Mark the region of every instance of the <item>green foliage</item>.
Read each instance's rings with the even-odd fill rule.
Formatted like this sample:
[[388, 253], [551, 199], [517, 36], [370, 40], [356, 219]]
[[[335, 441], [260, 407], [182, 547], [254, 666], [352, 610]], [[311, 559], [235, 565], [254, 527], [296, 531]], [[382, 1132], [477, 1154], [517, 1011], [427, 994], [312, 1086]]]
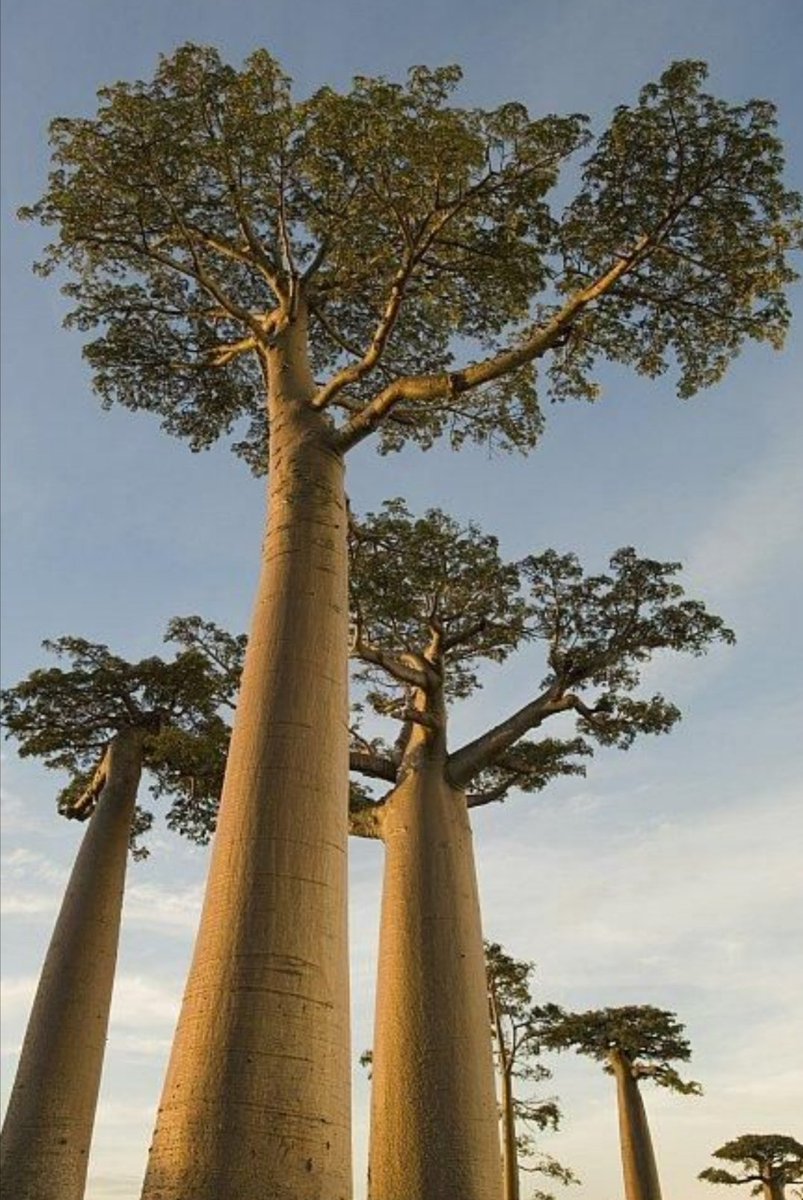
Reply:
[[[361, 640], [399, 657], [407, 653], [425, 653], [431, 644], [444, 663], [444, 690], [450, 698], [466, 697], [480, 685], [474, 666], [479, 660], [502, 661], [523, 639], [527, 609], [520, 594], [517, 566], [502, 562], [496, 537], [484, 535], [474, 523], [463, 527], [440, 510], [428, 510], [421, 519], [413, 517], [402, 498], [385, 502], [380, 513], [369, 513], [362, 522], [350, 524], [350, 598], [353, 625]], [[382, 677], [369, 671], [367, 676], [376, 682]]]
[[555, 1004], [538, 1008], [536, 1022], [537, 1032], [543, 1046], [555, 1050], [573, 1049], [602, 1063], [607, 1073], [613, 1073], [611, 1058], [613, 1054], [624, 1057], [637, 1080], [648, 1078], [659, 1085], [684, 1094], [700, 1094], [700, 1085], [693, 1081], [684, 1082], [671, 1064], [675, 1061], [687, 1062], [692, 1055], [688, 1041], [683, 1035], [684, 1026], [677, 1021], [675, 1014], [649, 1005], [608, 1008], [577, 1013], [568, 1013]]
[[[485, 942], [485, 956], [495, 1061], [498, 1073], [507, 1072], [516, 1083], [513, 1099], [513, 1109], [520, 1169], [533, 1172], [566, 1185], [579, 1182], [574, 1173], [539, 1148], [532, 1131], [557, 1130], [562, 1113], [556, 1099], [522, 1094], [521, 1085], [540, 1083], [551, 1078], [551, 1071], [540, 1062], [541, 1044], [538, 1026], [538, 1009], [534, 1004], [531, 990], [535, 964], [513, 958], [497, 943]], [[555, 1200], [550, 1194], [539, 1191], [534, 1194], [544, 1200]]]
[[761, 1195], [763, 1183], [773, 1183], [783, 1188], [786, 1184], [803, 1182], [803, 1145], [791, 1136], [776, 1134], [745, 1134], [725, 1144], [713, 1152], [713, 1157], [740, 1165], [743, 1174], [738, 1175], [721, 1168], [708, 1168], [698, 1175], [701, 1180], [729, 1185], [755, 1183], [752, 1194]]
[[759, 99], [731, 106], [701, 90], [708, 72], [704, 62], [685, 61], [672, 64], [657, 81], [643, 88], [636, 107], [620, 106], [585, 165], [581, 189], [564, 216], [561, 237], [567, 266], [559, 286], [568, 292], [597, 278], [604, 266], [642, 235], [654, 234], [654, 249], [590, 316], [582, 318], [579, 330], [553, 368], [556, 389], [571, 395], [588, 383], [588, 373], [600, 356], [622, 362], [651, 377], [664, 373], [673, 357], [679, 370], [678, 393], [684, 398], [717, 381], [746, 338], [780, 345], [790, 317], [783, 290], [794, 277], [786, 261], [787, 250], [800, 244], [800, 199], [781, 184], [782, 158], [773, 104]]
[[680, 717], [679, 710], [659, 695], [642, 701], [629, 695], [640, 683], [640, 668], [658, 652], [667, 650], [700, 656], [717, 640], [732, 645], [736, 638], [721, 618], [708, 612], [701, 601], [685, 599], [683, 588], [675, 578], [682, 564], [640, 558], [632, 547], [624, 547], [610, 557], [611, 574], [585, 575], [576, 556], [549, 551], [525, 559], [520, 568], [530, 587], [532, 633], [547, 644], [549, 673], [542, 683], [567, 691], [592, 688], [601, 689], [592, 718], [581, 722], [581, 731], [606, 744], [628, 748], [637, 732], [666, 733]]
[[[75, 637], [64, 637], [44, 643], [45, 648], [70, 665], [37, 669], [15, 686], [3, 692], [1, 710], [7, 736], [17, 740], [21, 757], [38, 757], [50, 768], [67, 771], [71, 780], [59, 795], [58, 808], [65, 815], [89, 816], [75, 807], [110, 740], [123, 728], [136, 727], [146, 731], [143, 764], [152, 778], [151, 791], [155, 797], [169, 797], [168, 824], [193, 840], [205, 842], [212, 832], [231, 730], [219, 712], [223, 705], [232, 706], [241, 670], [244, 639], [233, 638], [197, 617], [174, 619], [166, 637], [181, 646], [172, 661], [153, 656], [133, 663], [112, 654], [106, 646]], [[140, 835], [149, 829], [153, 815], [139, 809], [135, 823]]]
[[[95, 118], [57, 118], [51, 126], [53, 168], [44, 197], [20, 213], [56, 231], [39, 270], [66, 269], [73, 310], [67, 322], [89, 336], [85, 351], [102, 402], [155, 412], [166, 430], [200, 449], [246, 424], [236, 448], [256, 470], [265, 470], [264, 379], [259, 361], [277, 313], [291, 313], [300, 299], [311, 321], [310, 356], [326, 404], [349, 420], [393, 381], [463, 371], [465, 352], [492, 358], [543, 329], [547, 340], [499, 365], [492, 377], [418, 399], [403, 396], [380, 423], [381, 447], [394, 450], [411, 438], [426, 447], [442, 435], [520, 449], [532, 447], [542, 428], [533, 359], [554, 352], [547, 385], [552, 398], [594, 397], [597, 360], [613, 359], [653, 376], [677, 360], [681, 396], [716, 381], [747, 338], [780, 343], [789, 318], [783, 291], [794, 276], [785, 259], [800, 237], [800, 198], [784, 189], [773, 107], [762, 100], [731, 106], [703, 92], [704, 66], [677, 62], [630, 107], [619, 107], [585, 163], [578, 193], [563, 215], [547, 203], [563, 163], [590, 141], [585, 118], [576, 114], [533, 119], [519, 102], [484, 110], [454, 104], [460, 69], [413, 67], [404, 84], [360, 76], [344, 94], [325, 87], [306, 99], [293, 99], [288, 78], [265, 49], [252, 54], [239, 70], [223, 62], [215, 49], [188, 44], [161, 60], [153, 79], [102, 88]], [[326, 391], [345, 366], [352, 374]]]
[[[627, 749], [639, 734], [668, 732], [681, 715], [662, 695], [638, 696], [643, 666], [662, 650], [700, 655], [715, 641], [734, 642], [733, 632], [700, 601], [687, 599], [676, 577], [681, 565], [642, 558], [631, 548], [620, 549], [611, 557], [609, 574], [585, 574], [576, 556], [550, 550], [515, 563], [503, 561], [496, 541], [471, 524], [463, 526], [434, 508], [417, 519], [398, 498], [351, 527], [351, 602], [357, 680], [366, 686], [365, 702], [378, 714], [407, 721], [417, 719], [409, 700], [416, 687], [452, 700], [469, 697], [481, 684], [482, 663], [504, 661], [513, 650], [543, 643], [548, 673], [533, 690], [533, 704], [512, 718], [509, 731], [495, 741], [493, 754], [478, 751], [463, 782], [472, 781], [471, 805], [502, 799], [511, 787], [535, 792], [560, 775], [581, 775], [594, 743]], [[550, 716], [574, 710], [579, 737], [526, 737]], [[393, 754], [378, 739], [361, 743], [364, 750], [389, 757]]]
[[474, 775], [472, 781], [472, 802], [477, 803], [484, 796], [492, 795], [500, 799], [513, 787], [524, 792], [535, 792], [543, 790], [549, 782], [562, 776], [584, 776], [587, 770], [581, 759], [592, 756], [593, 748], [581, 737], [562, 739], [543, 737], [537, 740], [523, 738]]

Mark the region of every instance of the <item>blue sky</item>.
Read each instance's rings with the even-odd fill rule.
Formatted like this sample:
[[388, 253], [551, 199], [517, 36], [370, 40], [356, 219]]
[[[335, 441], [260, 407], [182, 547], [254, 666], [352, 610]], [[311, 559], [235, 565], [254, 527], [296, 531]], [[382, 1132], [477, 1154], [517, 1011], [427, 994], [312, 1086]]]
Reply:
[[[595, 759], [586, 778], [476, 814], [476, 845], [487, 935], [538, 964], [541, 996], [575, 1006], [648, 1002], [677, 1010], [689, 1029], [703, 1099], [647, 1095], [667, 1196], [684, 1200], [715, 1194], [694, 1179], [714, 1146], [748, 1129], [801, 1133], [800, 1006], [803, 972], [793, 948], [803, 944], [801, 889], [800, 629], [803, 419], [799, 400], [803, 361], [799, 323], [782, 355], [748, 347], [719, 387], [681, 404], [668, 381], [654, 384], [611, 370], [599, 405], [550, 408], [544, 442], [528, 459], [490, 458], [482, 451], [406, 453], [384, 460], [364, 445], [350, 462], [350, 492], [358, 511], [403, 493], [413, 508], [437, 504], [496, 533], [511, 557], [552, 546], [577, 552], [595, 570], [618, 545], [685, 562], [685, 583], [735, 627], [739, 644], [700, 661], [656, 663], [650, 681], [681, 703], [686, 719], [671, 736]], [[14, 221], [15, 208], [40, 194], [47, 166], [46, 124], [53, 115], [91, 113], [97, 86], [151, 73], [157, 56], [186, 40], [213, 43], [235, 61], [263, 43], [282, 61], [302, 94], [324, 82], [345, 86], [354, 73], [401, 75], [411, 63], [462, 63], [466, 103], [526, 102], [533, 112], [588, 111], [599, 129], [612, 108], [677, 57], [708, 59], [711, 90], [735, 100], [759, 94], [778, 102], [793, 186], [803, 186], [801, 143], [803, 7], [798, 0], [501, 0], [495, 5], [444, 0], [228, 3], [7, 0], [3, 18], [3, 680], [11, 683], [42, 662], [41, 638], [77, 632], [132, 656], [157, 652], [166, 620], [193, 611], [239, 630], [246, 625], [256, 573], [264, 490], [224, 448], [197, 457], [164, 436], [147, 416], [98, 410], [76, 336], [60, 329], [64, 307], [53, 283], [30, 274], [41, 234]], [[117, 992], [89, 1188], [90, 1200], [135, 1200], [201, 896], [206, 854], [159, 832], [149, 862], [131, 867]], [[4, 764], [2, 1077], [7, 1088], [41, 958], [80, 831], [54, 816], [55, 777], [17, 759], [8, 745]], [[544, 1145], [583, 1177], [582, 1200], [616, 1200], [620, 1186], [611, 1082], [589, 1064], [561, 1057], [553, 1080], [566, 1112], [563, 1132]], [[380, 859], [378, 846], [358, 844], [351, 855], [355, 1051], [370, 1044]], [[525, 697], [540, 664], [523, 657], [492, 675], [484, 692], [455, 716], [455, 737], [473, 734]], [[355, 1073], [355, 1195], [363, 1195], [368, 1088]]]

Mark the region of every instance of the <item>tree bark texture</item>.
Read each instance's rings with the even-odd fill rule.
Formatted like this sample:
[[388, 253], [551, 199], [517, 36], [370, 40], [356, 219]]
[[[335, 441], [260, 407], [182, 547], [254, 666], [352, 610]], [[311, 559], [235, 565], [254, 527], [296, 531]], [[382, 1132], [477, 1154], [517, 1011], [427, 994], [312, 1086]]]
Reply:
[[379, 975], [374, 1042], [369, 1194], [372, 1200], [500, 1200], [502, 1193], [501, 1163], [483, 947], [470, 826], [464, 795], [447, 785], [440, 763], [406, 774], [389, 798], [381, 822], [386, 851], [378, 969]]
[[118, 733], [108, 748], [103, 765], [105, 780], [78, 853], [46, 956], [29, 1021], [4, 1124], [0, 1160], [0, 1194], [4, 1200], [81, 1200], [84, 1194], [89, 1153], [102, 1069], [118, 946], [120, 919], [131, 827], [142, 764], [142, 732], [130, 728]]
[[631, 1065], [623, 1054], [612, 1052], [610, 1060], [616, 1079], [621, 1153], [625, 1191], [625, 1200], [661, 1200], [661, 1192], [656, 1163], [645, 1109], [637, 1081], [633, 1074]]
[[315, 386], [307, 367], [303, 327], [291, 330], [270, 355], [270, 450], [268, 523], [259, 582], [200, 927], [158, 1115], [142, 1197], [151, 1200], [344, 1200], [350, 1196], [350, 1077], [346, 885], [348, 763], [347, 659], [348, 643], [346, 516], [342, 458], [330, 448], [325, 419], [305, 405]]

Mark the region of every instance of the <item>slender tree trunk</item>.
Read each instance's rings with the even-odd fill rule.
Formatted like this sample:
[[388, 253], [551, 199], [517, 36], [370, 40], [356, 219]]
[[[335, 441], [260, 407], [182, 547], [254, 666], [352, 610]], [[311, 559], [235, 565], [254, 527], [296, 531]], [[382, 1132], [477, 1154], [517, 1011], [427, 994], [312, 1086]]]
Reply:
[[118, 945], [120, 918], [131, 826], [142, 765], [142, 732], [130, 728], [117, 734], [107, 751], [102, 766], [105, 776], [95, 812], [91, 817], [72, 872], [43, 967], [4, 1123], [0, 1172], [2, 1200], [81, 1200], [84, 1194], [87, 1167], [104, 1054]]
[[281, 337], [269, 360], [271, 433], [268, 522], [262, 565], [201, 922], [162, 1098], [143, 1193], [146, 1200], [345, 1200], [350, 1194], [350, 1081], [346, 885], [348, 765], [347, 659], [348, 655], [346, 515], [342, 458], [332, 451], [324, 419], [305, 405], [314, 386], [306, 361], [306, 333], [301, 320]]
[[503, 1026], [498, 1004], [495, 986], [491, 985], [489, 994], [491, 1014], [495, 1035], [497, 1072], [500, 1083], [500, 1109], [504, 1200], [519, 1200], [520, 1188], [517, 1141], [512, 1082], [512, 1065], [508, 1057]]
[[616, 1078], [621, 1152], [626, 1200], [661, 1200], [661, 1192], [656, 1163], [645, 1110], [637, 1081], [633, 1075], [631, 1065], [623, 1055], [612, 1053], [610, 1060]]
[[502, 1189], [498, 1128], [482, 934], [470, 829], [465, 797], [446, 783], [441, 762], [407, 773], [389, 798], [381, 820], [386, 852], [379, 952], [379, 978], [373, 1052], [373, 1079], [369, 1193], [372, 1200], [500, 1200]]
[[509, 1073], [505, 1071], [502, 1081], [503, 1088], [502, 1097], [503, 1164], [504, 1184], [504, 1200], [520, 1200], [520, 1187], [515, 1118], [513, 1107], [512, 1082]]

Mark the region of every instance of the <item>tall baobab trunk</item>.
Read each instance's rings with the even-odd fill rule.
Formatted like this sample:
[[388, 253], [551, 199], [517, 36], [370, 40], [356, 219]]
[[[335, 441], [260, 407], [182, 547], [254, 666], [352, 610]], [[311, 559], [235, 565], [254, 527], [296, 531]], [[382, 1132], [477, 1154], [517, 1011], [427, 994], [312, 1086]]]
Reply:
[[49, 946], [29, 1021], [3, 1130], [0, 1195], [6, 1200], [82, 1200], [105, 1048], [119, 937], [120, 917], [132, 820], [142, 765], [142, 731], [129, 728], [117, 734], [107, 750], [92, 786], [100, 788], [97, 805], [84, 835]]
[[326, 422], [304, 403], [315, 388], [306, 360], [306, 332], [302, 318], [283, 333], [267, 357], [270, 415], [269, 510], [262, 564], [201, 921], [159, 1112], [143, 1194], [149, 1200], [345, 1200], [350, 1194], [350, 1083], [346, 884], [348, 761], [347, 667], [348, 643], [346, 516], [342, 458], [331, 449]]
[[616, 1078], [621, 1152], [626, 1200], [661, 1200], [661, 1192], [656, 1163], [643, 1100], [630, 1063], [621, 1052], [613, 1051], [610, 1056], [610, 1063]]
[[380, 822], [386, 852], [378, 966], [379, 977], [373, 1051], [372, 1119], [370, 1150], [370, 1200], [499, 1200], [502, 1192], [498, 1129], [482, 935], [470, 827], [464, 795], [447, 785], [441, 761], [418, 767], [404, 775], [387, 802]]

